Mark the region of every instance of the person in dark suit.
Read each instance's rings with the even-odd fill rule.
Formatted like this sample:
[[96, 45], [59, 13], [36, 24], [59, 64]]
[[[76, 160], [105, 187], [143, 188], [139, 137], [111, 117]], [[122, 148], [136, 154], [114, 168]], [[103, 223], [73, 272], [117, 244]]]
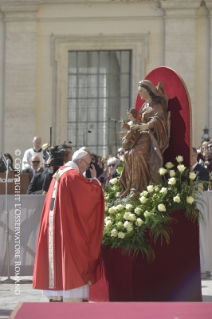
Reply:
[[[207, 169], [203, 166], [198, 163], [197, 158], [198, 154], [196, 148], [192, 148], [193, 151], [192, 156], [192, 161], [193, 171], [196, 175], [196, 177], [194, 181], [209, 181], [209, 173]], [[204, 185], [204, 190], [207, 190], [208, 188], [208, 186], [206, 185]]]
[[48, 188], [51, 182], [52, 176], [54, 172], [50, 173], [48, 168], [46, 168], [43, 172], [35, 174], [34, 174], [32, 179], [28, 187], [27, 194], [42, 194], [45, 189], [46, 192], [46, 188], [48, 191]]

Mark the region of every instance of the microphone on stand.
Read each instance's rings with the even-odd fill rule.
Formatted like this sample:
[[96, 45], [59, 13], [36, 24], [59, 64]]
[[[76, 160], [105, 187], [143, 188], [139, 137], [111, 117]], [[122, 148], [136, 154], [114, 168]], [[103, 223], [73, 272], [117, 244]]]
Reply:
[[11, 165], [11, 161], [12, 160], [8, 159], [6, 161], [6, 170], [8, 171], [12, 171]]

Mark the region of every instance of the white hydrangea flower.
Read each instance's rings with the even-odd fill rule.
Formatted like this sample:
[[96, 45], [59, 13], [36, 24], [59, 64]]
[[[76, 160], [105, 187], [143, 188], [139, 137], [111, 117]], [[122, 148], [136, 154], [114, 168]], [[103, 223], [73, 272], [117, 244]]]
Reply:
[[136, 223], [137, 226], [139, 227], [144, 223], [142, 219], [141, 218], [137, 218]]
[[118, 231], [114, 228], [113, 230], [112, 228], [111, 235], [113, 237], [117, 237], [118, 235]]
[[121, 192], [117, 192], [115, 196], [118, 197], [119, 197], [120, 193]]
[[164, 204], [159, 204], [158, 206], [158, 210], [161, 211], [159, 212], [166, 211], [166, 208]]
[[192, 204], [194, 202], [194, 198], [192, 196], [188, 196], [186, 199], [186, 201], [188, 204]]
[[166, 169], [162, 167], [162, 168], [159, 169], [159, 174], [161, 175], [165, 175], [167, 171], [167, 169]]
[[146, 191], [142, 191], [144, 192], [140, 193], [140, 196], [142, 196], [146, 197], [148, 194], [148, 192]]
[[181, 174], [186, 168], [183, 164], [181, 164], [177, 166], [177, 168]]
[[157, 186], [154, 187], [155, 192], [157, 192], [161, 189]]
[[130, 212], [125, 212], [124, 216], [123, 216], [125, 220], [128, 220], [129, 218]]
[[178, 203], [182, 200], [180, 200], [180, 196], [178, 195], [174, 197], [173, 200], [173, 201]]
[[196, 174], [194, 172], [190, 172], [189, 175], [189, 179], [194, 180], [196, 178]]
[[108, 210], [108, 208], [105, 204], [105, 212], [109, 211]]
[[116, 210], [121, 211], [125, 208], [123, 205], [120, 204], [116, 206]]
[[146, 218], [152, 215], [153, 214], [147, 211], [146, 212], [145, 210], [144, 215]]
[[111, 219], [108, 215], [106, 218], [105, 216], [105, 221], [111, 220]]
[[174, 167], [174, 166], [175, 165], [170, 162], [169, 162], [165, 164], [165, 167], [168, 169], [170, 169]]
[[173, 185], [177, 184], [176, 183], [176, 179], [173, 177], [168, 180], [168, 184]]
[[130, 211], [134, 208], [133, 207], [131, 204], [126, 204], [126, 209]]
[[166, 187], [162, 187], [160, 191], [160, 193], [167, 194], [167, 188]]
[[110, 183], [113, 185], [117, 184], [118, 181], [117, 178], [114, 178], [110, 180]]
[[176, 174], [174, 170], [170, 170], [169, 175], [170, 173], [170, 177], [174, 177]]
[[109, 212], [110, 214], [114, 214], [116, 212], [116, 208], [114, 206], [110, 208], [109, 207]]
[[176, 159], [177, 162], [179, 163], [183, 162], [183, 156], [177, 156]]
[[129, 213], [129, 220], [131, 221], [135, 221], [136, 219], [136, 218], [135, 214], [131, 213], [130, 215]]
[[154, 186], [153, 185], [149, 185], [148, 187], [147, 185], [147, 190], [150, 194], [151, 193], [154, 191]]
[[122, 239], [126, 236], [125, 235], [123, 232], [119, 232], [118, 234], [118, 238], [120, 238]]
[[137, 207], [136, 207], [134, 211], [137, 215], [140, 215], [142, 211], [141, 208]]
[[140, 202], [143, 204], [145, 204], [147, 201], [146, 197], [143, 196], [139, 198]]
[[132, 231], [133, 229], [132, 223], [128, 221], [127, 220], [124, 224], [124, 226], [127, 230], [128, 231]]
[[117, 228], [123, 228], [123, 223], [122, 222], [118, 222], [117, 224]]
[[110, 228], [112, 225], [112, 221], [111, 220], [107, 220], [106, 223], [106, 228]]

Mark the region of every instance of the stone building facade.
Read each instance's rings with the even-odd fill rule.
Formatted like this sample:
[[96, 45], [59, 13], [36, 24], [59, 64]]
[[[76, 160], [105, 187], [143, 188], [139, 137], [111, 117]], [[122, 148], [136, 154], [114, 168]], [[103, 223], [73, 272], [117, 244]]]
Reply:
[[[53, 142], [60, 143], [72, 139], [68, 127], [69, 70], [69, 52], [99, 52], [103, 51], [112, 52], [116, 51], [115, 61], [119, 61], [120, 52], [129, 51], [131, 55], [130, 66], [130, 82], [129, 107], [134, 107], [137, 94], [137, 83], [155, 68], [164, 65], [174, 69], [184, 79], [191, 97], [193, 144], [199, 146], [204, 127], [209, 128], [212, 135], [212, 28], [212, 0], [171, 0], [167, 1], [121, 0], [0, 0], [0, 151], [10, 152], [12, 156], [18, 147], [22, 152], [30, 147], [33, 136], [37, 135], [42, 137], [43, 142], [49, 142], [49, 126], [53, 127]], [[82, 136], [81, 144], [85, 143], [90, 136], [88, 131], [93, 129], [94, 135], [100, 136], [101, 132], [96, 130], [94, 126], [89, 127], [87, 119], [86, 124], [77, 128]], [[87, 67], [86, 72], [92, 73], [94, 69]], [[113, 112], [102, 116], [113, 116]], [[112, 148], [108, 151], [113, 152], [116, 148]]]

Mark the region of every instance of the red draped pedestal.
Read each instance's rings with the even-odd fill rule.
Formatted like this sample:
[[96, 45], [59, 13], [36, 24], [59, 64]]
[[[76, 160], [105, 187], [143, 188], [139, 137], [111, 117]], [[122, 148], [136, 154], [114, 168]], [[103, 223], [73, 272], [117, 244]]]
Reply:
[[199, 236], [198, 225], [192, 223], [185, 218], [183, 210], [173, 213], [173, 217], [179, 222], [173, 225], [173, 232], [169, 246], [164, 242], [162, 246], [159, 239], [156, 245], [152, 244], [156, 257], [153, 262], [149, 262], [140, 254], [133, 260], [127, 255], [122, 255], [122, 248], [112, 249], [108, 247], [102, 249], [102, 256], [104, 263], [104, 273], [101, 280], [94, 285], [90, 287], [90, 300], [93, 301], [183, 301], [201, 301], [201, 281], [199, 251]]

